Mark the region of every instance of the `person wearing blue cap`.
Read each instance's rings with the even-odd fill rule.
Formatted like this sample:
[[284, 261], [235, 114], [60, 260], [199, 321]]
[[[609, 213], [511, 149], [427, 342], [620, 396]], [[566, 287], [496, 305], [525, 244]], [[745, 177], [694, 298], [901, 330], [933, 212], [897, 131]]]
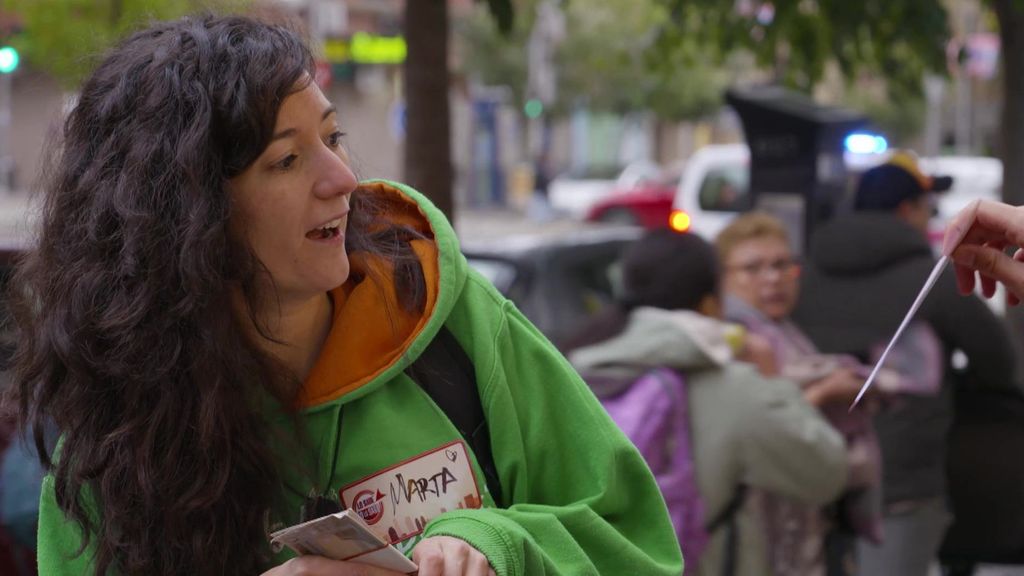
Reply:
[[[882, 452], [883, 472], [883, 543], [877, 546], [860, 540], [857, 547], [858, 574], [877, 576], [925, 576], [937, 553], [950, 518], [946, 503], [946, 440], [954, 415], [954, 383], [963, 382], [980, 389], [1012, 389], [1014, 360], [1006, 328], [979, 298], [959, 298], [954, 277], [948, 272], [941, 277], [899, 346], [899, 355], [886, 365], [901, 372], [910, 383], [886, 403], [874, 421]], [[812, 239], [808, 261], [802, 279], [802, 296], [793, 317], [824, 352], [853, 354], [866, 363], [874, 364], [936, 262], [926, 234], [934, 210], [935, 194], [950, 188], [951, 178], [922, 174], [912, 153], [896, 152], [889, 161], [862, 174], [853, 203], [853, 213], [826, 223]], [[954, 353], [961, 352], [967, 363], [954, 369]]]
[[897, 151], [884, 163], [865, 172], [860, 179], [854, 200], [854, 210], [860, 212], [885, 212], [892, 213], [914, 228], [927, 233], [929, 221], [935, 212], [935, 195], [949, 190], [952, 185], [952, 178], [948, 176], [926, 176], [919, 168], [916, 157], [912, 153], [904, 151]]

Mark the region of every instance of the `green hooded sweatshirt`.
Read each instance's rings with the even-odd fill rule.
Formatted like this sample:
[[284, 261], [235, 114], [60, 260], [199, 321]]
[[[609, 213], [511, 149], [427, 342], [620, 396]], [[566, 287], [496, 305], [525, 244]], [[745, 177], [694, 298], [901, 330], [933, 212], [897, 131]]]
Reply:
[[[401, 466], [462, 439], [453, 424], [405, 370], [444, 325], [472, 359], [506, 508], [498, 508], [487, 491], [482, 472], [468, 448], [479, 500], [421, 520], [398, 537], [396, 546], [409, 556], [415, 543], [428, 536], [449, 536], [462, 539], [484, 554], [498, 575], [587, 574], [681, 575], [681, 553], [657, 485], [638, 452], [613, 423], [571, 366], [517, 309], [469, 266], [460, 252], [454, 231], [441, 213], [420, 194], [402, 185], [372, 180], [359, 193], [375, 194], [388, 204], [388, 219], [414, 227], [435, 239], [413, 242], [427, 278], [428, 302], [424, 313], [407, 314], [398, 307], [390, 267], [353, 253], [350, 258], [352, 273], [347, 283], [334, 291], [334, 325], [300, 395], [300, 417], [314, 445], [319, 447], [316, 481], [281, 489], [286, 508], [298, 510], [308, 490], [326, 487], [335, 495], [372, 476], [402, 470]], [[82, 539], [79, 530], [56, 505], [52, 478], [45, 479], [41, 498], [38, 555], [40, 574], [92, 574], [91, 548], [76, 557]], [[440, 492], [437, 482], [421, 481], [398, 486], [391, 494], [376, 494], [383, 506], [422, 501]], [[284, 478], [299, 478], [296, 463], [281, 462]], [[297, 518], [275, 518], [277, 524], [292, 524]], [[358, 281], [375, 275], [385, 282]]]

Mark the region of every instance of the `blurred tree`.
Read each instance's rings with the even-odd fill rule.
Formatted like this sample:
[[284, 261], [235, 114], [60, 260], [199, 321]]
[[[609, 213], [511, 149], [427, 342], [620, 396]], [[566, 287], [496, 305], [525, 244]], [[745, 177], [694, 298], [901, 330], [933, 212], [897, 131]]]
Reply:
[[[1002, 64], [1003, 98], [1000, 147], [1004, 170], [1003, 185], [1003, 199], [1014, 205], [1024, 204], [1024, 0], [990, 0], [998, 18], [1000, 28], [1001, 46], [1000, 55]], [[1019, 325], [1024, 327], [1024, 320], [1020, 320]]]
[[514, 105], [521, 109], [525, 103], [528, 72], [527, 44], [535, 16], [536, 0], [516, 0], [517, 15], [512, 28], [504, 34], [486, 8], [481, 7], [455, 22], [455, 32], [462, 44], [462, 69], [457, 71], [466, 76], [473, 82], [488, 86], [507, 86], [512, 92]]
[[660, 0], [671, 12], [670, 24], [660, 31], [656, 46], [670, 46], [686, 39], [711, 49], [707, 54], [714, 59], [737, 50], [747, 50], [756, 55], [759, 64], [773, 70], [776, 81], [792, 87], [808, 90], [823, 77], [828, 62], [834, 60], [846, 77], [852, 79], [861, 71], [881, 74], [894, 91], [920, 94], [923, 71], [944, 71], [946, 64], [945, 46], [949, 36], [947, 13], [940, 0], [916, 0], [912, 2], [893, 2], [889, 0], [771, 0]]
[[[800, 90], [809, 91], [825, 77], [828, 65], [834, 63], [852, 89], [844, 90], [844, 103], [864, 110], [898, 142], [918, 131], [924, 119], [919, 109], [924, 107], [922, 78], [926, 72], [946, 72], [946, 44], [949, 38], [948, 16], [941, 0], [916, 0], [912, 2], [893, 2], [889, 0], [771, 0], [659, 0], [671, 10], [670, 23], [660, 31], [654, 44], [660, 51], [682, 42], [695, 42], [706, 49], [702, 57], [715, 61], [737, 52], [748, 52], [754, 55], [758, 65], [769, 71], [773, 81]], [[860, 90], [858, 84], [871, 77], [882, 78], [883, 82], [871, 81], [872, 89]]]
[[[1024, 204], [1024, 45], [1024, 0], [989, 0], [998, 17], [1001, 41], [1000, 56], [1002, 64], [1003, 100], [1000, 149], [1003, 164], [1003, 200], [1014, 205]], [[1024, 307], [1019, 306], [1008, 309], [1007, 313], [1018, 348], [1018, 378], [1024, 377]]]
[[233, 9], [245, 4], [246, 0], [6, 0], [5, 7], [21, 16], [24, 30], [10, 40], [33, 66], [50, 74], [66, 89], [73, 89], [92, 68], [104, 50], [127, 32], [152, 20], [175, 18], [200, 9]]
[[[447, 0], [408, 0], [406, 4], [403, 27], [408, 49], [404, 69], [404, 91], [406, 106], [406, 133], [404, 157], [404, 179], [428, 197], [451, 219], [454, 215], [449, 88], [450, 73], [448, 66], [449, 38], [449, 18]], [[514, 15], [512, 0], [478, 0], [487, 4], [500, 30], [507, 34], [513, 29]]]
[[[946, 73], [947, 66], [946, 46], [950, 38], [947, 12], [943, 0], [918, 0], [902, 2], [882, 0], [658, 0], [671, 11], [670, 25], [662, 29], [654, 45], [670, 47], [681, 42], [697, 42], [713, 48], [711, 57], [717, 59], [737, 50], [748, 50], [757, 56], [759, 63], [773, 69], [776, 81], [807, 90], [823, 77], [826, 64], [833, 59], [849, 81], [863, 73], [878, 74], [886, 80], [886, 101], [900, 103], [920, 101], [924, 72]], [[1003, 90], [1001, 149], [1004, 167], [1004, 200], [1014, 204], [1024, 204], [1024, 33], [1024, 0], [984, 0], [996, 13], [1000, 29]], [[874, 102], [872, 113], [881, 113], [883, 104]], [[896, 111], [888, 117], [896, 121]]]
[[[576, 104], [584, 104], [590, 111], [620, 113], [650, 111], [663, 121], [699, 118], [717, 110], [721, 103], [721, 92], [728, 82], [730, 73], [709, 60], [695, 57], [700, 48], [693, 42], [686, 41], [669, 46], [656, 54], [649, 51], [656, 32], [668, 23], [668, 11], [654, 0], [572, 0], [565, 5], [567, 35], [558, 48], [558, 102], [545, 112], [558, 116], [566, 115]], [[460, 24], [459, 33], [466, 44], [465, 71], [483, 84], [509, 86], [520, 109], [524, 103], [527, 81], [527, 43], [533, 22], [535, 1], [525, 0], [516, 4], [522, 14], [511, 33], [501, 34], [490, 20], [477, 13]]]

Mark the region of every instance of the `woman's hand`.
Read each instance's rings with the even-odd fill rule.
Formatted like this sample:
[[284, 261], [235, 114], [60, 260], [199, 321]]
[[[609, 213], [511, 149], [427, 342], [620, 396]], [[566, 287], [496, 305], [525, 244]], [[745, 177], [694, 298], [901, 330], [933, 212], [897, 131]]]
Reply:
[[263, 573], [262, 576], [404, 576], [400, 573], [364, 564], [333, 560], [319, 556], [308, 555], [291, 559], [283, 564]]
[[436, 536], [423, 539], [413, 550], [412, 559], [419, 567], [418, 576], [496, 576], [486, 557], [477, 550], [464, 541], [456, 538], [444, 536]]
[[[419, 566], [417, 576], [496, 576], [486, 557], [463, 540], [451, 537], [438, 536], [424, 539], [413, 549], [413, 561]], [[309, 555], [292, 559], [262, 574], [261, 576], [402, 576], [402, 573], [383, 569], [364, 564], [332, 560], [323, 557]]]
[[769, 377], [776, 376], [780, 374], [775, 353], [773, 348], [768, 340], [756, 334], [748, 332], [745, 336], [744, 346], [738, 353], [736, 358], [741, 361], [753, 364], [763, 376]]
[[851, 370], [840, 368], [823, 378], [811, 384], [804, 389], [804, 398], [813, 406], [820, 407], [834, 403], [840, 403], [849, 404], [854, 400], [863, 384], [863, 380], [859, 378]]
[[[995, 293], [996, 282], [1003, 283], [1008, 290], [1007, 303], [1016, 306], [1024, 297], [1024, 241], [1024, 207], [1016, 207], [989, 200], [979, 200], [972, 203], [955, 216], [947, 228], [943, 244], [943, 254], [950, 256], [955, 266], [957, 282], [962, 293], [968, 294], [973, 291], [977, 274], [980, 278], [982, 293], [989, 298]], [[1018, 247], [1012, 258], [1003, 251], [1008, 247]]]

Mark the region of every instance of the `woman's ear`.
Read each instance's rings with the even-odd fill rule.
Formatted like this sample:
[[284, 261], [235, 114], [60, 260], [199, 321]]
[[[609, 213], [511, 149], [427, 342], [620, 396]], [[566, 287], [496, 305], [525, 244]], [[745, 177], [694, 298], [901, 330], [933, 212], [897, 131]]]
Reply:
[[723, 315], [722, 309], [721, 300], [716, 294], [706, 294], [698, 304], [696, 311], [702, 315], [718, 319], [721, 319]]

